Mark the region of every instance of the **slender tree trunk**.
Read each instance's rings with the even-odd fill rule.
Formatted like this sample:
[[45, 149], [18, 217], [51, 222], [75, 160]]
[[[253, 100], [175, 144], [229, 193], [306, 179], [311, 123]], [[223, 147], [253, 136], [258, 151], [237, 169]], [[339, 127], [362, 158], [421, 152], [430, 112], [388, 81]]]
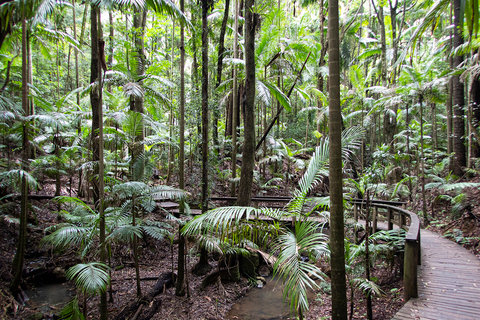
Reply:
[[[454, 174], [460, 177], [463, 175], [466, 164], [466, 150], [464, 140], [465, 131], [464, 112], [464, 88], [463, 83], [460, 82], [460, 76], [457, 75], [452, 76], [453, 86], [452, 99], [453, 97], [453, 138], [454, 164], [453, 168]], [[457, 48], [463, 44], [462, 30], [460, 30], [461, 20], [460, 12], [461, 0], [453, 0], [452, 4], [454, 7], [454, 47]], [[453, 68], [456, 69], [463, 61], [463, 55], [455, 55], [453, 58]]]
[[383, 6], [380, 2], [378, 8], [375, 5], [374, 0], [372, 0], [372, 4], [377, 14], [380, 29], [381, 47], [381, 78], [382, 84], [385, 88], [387, 84], [386, 78], [387, 80], [386, 71], [387, 67], [386, 54], [386, 37], [385, 26], [384, 11]]
[[[10, 285], [10, 290], [16, 299], [21, 291], [20, 285], [23, 273], [24, 259], [27, 235], [28, 200], [28, 194], [29, 188], [27, 179], [24, 174], [21, 180], [21, 201], [20, 224], [19, 236], [17, 244], [17, 249], [13, 260], [12, 269], [14, 276], [12, 283]], [[26, 116], [29, 116], [29, 102], [28, 97], [29, 89], [28, 84], [27, 39], [27, 26], [25, 14], [25, 2], [22, 7], [22, 21], [21, 23], [22, 29], [22, 107]], [[29, 149], [28, 136], [28, 130], [27, 123], [23, 122], [22, 152], [22, 162], [21, 167], [23, 171], [27, 172], [28, 170]]]
[[340, 100], [340, 63], [339, 40], [339, 11], [338, 0], [329, 0], [329, 14], [328, 27], [329, 49], [329, 94], [330, 98], [329, 111], [330, 147], [329, 153], [330, 205], [330, 214], [331, 234], [330, 238], [331, 258], [331, 276], [332, 298], [332, 320], [347, 320], [347, 306], [345, 272], [344, 235], [343, 206], [342, 173], [341, 138], [342, 122]]
[[245, 0], [245, 75], [246, 73], [244, 96], [244, 143], [242, 155], [242, 162], [241, 173], [237, 203], [240, 206], [250, 206], [251, 192], [253, 181], [253, 175], [255, 156], [255, 124], [254, 120], [255, 86], [255, 36], [256, 18], [253, 12], [254, 0]]
[[[218, 54], [217, 69], [217, 79], [216, 88], [221, 84], [222, 80], [223, 61], [225, 53], [225, 48], [224, 43], [226, 28], [228, 20], [230, 0], [225, 0], [225, 4], [224, 15], [220, 31], [219, 42]], [[218, 138], [218, 122], [220, 114], [220, 111], [218, 107], [219, 106], [215, 106], [213, 112], [213, 130], [212, 134], [213, 138], [213, 143], [218, 152], [218, 147], [219, 143]]]
[[[370, 257], [369, 247], [370, 225], [369, 226], [370, 219], [370, 212], [371, 208], [370, 203], [370, 196], [367, 192], [366, 216], [365, 229], [365, 277], [367, 281], [370, 281], [371, 276], [370, 275]], [[372, 320], [373, 316], [372, 303], [371, 294], [367, 293], [366, 298], [367, 319]]]
[[[130, 97], [130, 110], [139, 113], [139, 127], [138, 132], [135, 137], [134, 146], [130, 151], [131, 155], [130, 173], [133, 180], [138, 180], [143, 178], [144, 166], [137, 166], [137, 168], [142, 168], [137, 171], [133, 169], [137, 161], [143, 161], [141, 157], [144, 151], [144, 146], [142, 142], [144, 139], [144, 124], [143, 120], [144, 108], [144, 100], [143, 96], [137, 96], [135, 95]], [[144, 40], [144, 35], [147, 17], [147, 9], [135, 8], [133, 16], [134, 43], [136, 56], [136, 67], [135, 71], [132, 70], [136, 76], [143, 76], [145, 72], [145, 65], [146, 61], [145, 57]], [[139, 85], [143, 87], [143, 81], [138, 81]]]
[[114, 47], [114, 33], [113, 18], [113, 14], [112, 10], [109, 10], [109, 53], [107, 63], [108, 68], [111, 69], [113, 65]]
[[207, 212], [208, 188], [208, 25], [207, 16], [209, 8], [209, 0], [202, 0], [202, 212]]
[[[453, 93], [452, 95], [453, 89], [453, 78], [451, 77], [448, 84], [447, 89], [446, 112], [447, 110], [447, 152], [449, 156], [453, 151]], [[448, 50], [452, 51], [453, 47], [453, 36], [451, 28], [449, 32], [450, 37], [448, 46]], [[452, 25], [453, 5], [451, 5], [450, 8], [450, 16], [449, 14], [450, 25]], [[453, 58], [449, 55], [448, 61], [450, 69], [453, 69]], [[453, 170], [453, 160], [450, 164], [449, 170]]]
[[[202, 204], [202, 213], [205, 213], [208, 209], [208, 25], [207, 16], [209, 9], [209, 0], [202, 0], [202, 190], [201, 198]], [[195, 268], [197, 274], [201, 274], [211, 268], [208, 263], [208, 253], [206, 249], [202, 247], [199, 261]]]
[[[184, 22], [180, 20], [180, 95], [179, 99], [180, 101], [179, 112], [180, 116], [179, 123], [179, 157], [178, 161], [179, 179], [179, 188], [184, 190], [184, 146], [185, 114], [185, 53], [184, 26]], [[185, 238], [181, 233], [182, 225], [179, 225], [178, 235], [179, 239], [178, 249], [177, 276], [175, 294], [182, 297], [185, 293], [184, 277], [185, 279]], [[179, 210], [179, 216], [184, 213], [184, 206], [182, 200]], [[184, 12], [184, 0], [180, 0], [180, 10]]]
[[[174, 168], [174, 157], [175, 155], [174, 150], [174, 146], [170, 143], [168, 154], [168, 164], [167, 179], [167, 184], [169, 184]], [[172, 21], [172, 35], [171, 39], [172, 43], [171, 48], [171, 69], [170, 67], [172, 78], [174, 75], [174, 58], [175, 54], [174, 52], [175, 30], [175, 21]], [[169, 137], [172, 142], [174, 138], [174, 115], [173, 106], [170, 107], [169, 126]], [[173, 102], [173, 91], [174, 90], [170, 89], [171, 96], [170, 98]]]
[[[134, 234], [133, 239], [133, 250], [135, 269], [137, 297], [138, 298], [140, 299], [142, 297], [140, 276], [139, 267], [138, 238], [136, 234]], [[132, 226], [135, 227], [136, 225], [136, 207], [135, 198], [133, 198], [132, 201]]]
[[[232, 175], [231, 192], [230, 194], [233, 198], [236, 194], [236, 184], [235, 180], [236, 178], [236, 174], [237, 138], [238, 106], [237, 102], [238, 98], [237, 74], [237, 70], [234, 66], [233, 71], [234, 72], [233, 79], [233, 86], [232, 90], [233, 94], [232, 109], [232, 153], [231, 157], [232, 161]], [[235, 29], [233, 54], [235, 59], [239, 56], [237, 55], [238, 43], [238, 23], [239, 7], [238, 0], [234, 0], [235, 2], [235, 24], [234, 31]]]
[[[104, 44], [101, 28], [101, 24], [100, 7], [91, 4], [91, 72], [90, 83], [98, 82], [98, 85], [93, 88], [90, 93], [90, 100], [92, 111], [92, 134], [91, 132], [93, 162], [95, 163], [94, 172], [94, 178], [92, 178], [94, 203], [100, 218], [99, 228], [100, 234], [100, 262], [106, 263], [107, 259], [105, 244], [105, 240], [106, 234], [103, 202], [104, 200], [104, 177], [103, 154], [103, 123], [102, 100], [102, 82], [101, 63], [102, 57], [100, 56], [101, 48]], [[108, 320], [107, 297], [106, 291], [100, 293], [100, 320]]]
[[423, 213], [424, 223], [428, 224], [427, 209], [426, 205], [425, 184], [425, 167], [424, 144], [424, 134], [423, 123], [424, 119], [423, 112], [423, 97], [421, 94], [419, 98], [420, 116], [420, 136], [421, 158], [421, 162], [420, 160], [421, 168], [421, 178], [422, 200], [422, 207]]

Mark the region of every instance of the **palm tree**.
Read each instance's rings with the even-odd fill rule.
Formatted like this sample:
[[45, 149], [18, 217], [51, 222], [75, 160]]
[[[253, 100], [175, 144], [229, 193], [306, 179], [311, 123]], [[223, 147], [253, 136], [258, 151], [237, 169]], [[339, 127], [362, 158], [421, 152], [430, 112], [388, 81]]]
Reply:
[[345, 269], [344, 240], [343, 194], [342, 185], [343, 186], [341, 148], [341, 135], [342, 125], [340, 95], [340, 73], [339, 34], [339, 11], [338, 0], [330, 0], [328, 6], [329, 17], [328, 22], [329, 78], [329, 119], [330, 141], [330, 155], [329, 159], [330, 163], [329, 169], [330, 189], [330, 213], [331, 233], [330, 246], [331, 250], [332, 290], [332, 320], [347, 320]]

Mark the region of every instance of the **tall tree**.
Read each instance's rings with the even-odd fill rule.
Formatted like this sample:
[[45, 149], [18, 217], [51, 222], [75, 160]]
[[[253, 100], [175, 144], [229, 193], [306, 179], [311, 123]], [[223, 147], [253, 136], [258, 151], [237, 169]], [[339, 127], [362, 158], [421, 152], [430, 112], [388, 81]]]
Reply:
[[[226, 29], [229, 13], [230, 0], [226, 0], [225, 5], [224, 14], [220, 31], [219, 40], [218, 54], [217, 67], [217, 74], [216, 89], [221, 84], [222, 80], [223, 61], [225, 53], [225, 48], [224, 44]], [[219, 114], [220, 110], [216, 105], [213, 112], [213, 133], [212, 131], [213, 139], [213, 143], [217, 149], [218, 143], [218, 128]]]
[[[233, 198], [236, 194], [236, 183], [235, 181], [237, 164], [236, 166], [237, 146], [237, 124], [238, 120], [237, 115], [237, 98], [238, 94], [237, 77], [237, 70], [234, 66], [233, 72], [232, 105], [232, 123], [231, 127], [232, 141], [232, 152], [231, 156], [232, 160], [232, 175], [231, 192], [230, 194]], [[238, 0], [234, 0], [235, 2], [234, 37], [233, 56], [235, 60], [238, 56], [237, 54], [238, 44], [238, 25], [239, 5]]]
[[245, 5], [245, 85], [243, 101], [244, 119], [244, 143], [243, 147], [241, 173], [238, 196], [237, 205], [242, 206], [249, 206], [251, 199], [251, 192], [253, 181], [253, 175], [255, 156], [255, 124], [254, 120], [255, 86], [255, 37], [256, 19], [254, 11], [254, 0], [246, 0]]
[[[179, 188], [184, 189], [184, 149], [185, 111], [185, 49], [184, 47], [185, 43], [184, 39], [185, 25], [182, 20], [180, 23], [180, 96], [179, 117], [180, 115], [179, 124], [179, 158], [178, 162], [179, 168]], [[185, 246], [185, 237], [180, 233], [182, 225], [179, 225], [178, 261], [177, 266], [178, 266], [176, 288], [174, 293], [178, 296], [183, 296], [185, 293], [184, 283], [185, 269], [185, 256], [184, 252]], [[184, 0], [180, 0], [180, 10], [184, 12]], [[184, 209], [183, 202], [181, 205], [179, 214], [183, 213]]]
[[[201, 195], [202, 213], [205, 213], [208, 209], [208, 20], [207, 18], [208, 12], [213, 3], [208, 0], [202, 0], [202, 184]], [[206, 273], [210, 268], [208, 261], [208, 253], [206, 248], [202, 247], [199, 261], [195, 268], [195, 272], [200, 275]]]
[[[94, 178], [92, 179], [93, 189], [93, 198], [100, 220], [99, 226], [100, 250], [100, 262], [106, 263], [107, 257], [105, 245], [106, 229], [103, 204], [104, 198], [104, 176], [103, 153], [103, 123], [102, 100], [102, 67], [105, 62], [103, 53], [105, 44], [103, 38], [101, 27], [101, 15], [99, 5], [91, 4], [91, 11], [90, 20], [91, 26], [91, 58], [90, 83], [96, 83], [90, 92], [90, 101], [92, 112], [92, 129], [91, 133], [92, 155], [92, 160], [95, 164], [94, 169]], [[102, 291], [100, 295], [100, 320], [108, 320], [107, 297], [106, 291]]]
[[[134, 6], [133, 23], [134, 46], [135, 50], [134, 54], [135, 58], [135, 67], [132, 71], [137, 81], [140, 90], [138, 90], [139, 94], [132, 94], [130, 97], [130, 110], [139, 114], [135, 118], [138, 123], [136, 131], [135, 142], [133, 149], [131, 151], [131, 174], [133, 180], [140, 180], [143, 176], [143, 165], [137, 165], [137, 159], [141, 158], [144, 148], [142, 141], [144, 140], [144, 126], [143, 119], [144, 107], [143, 82], [142, 77], [144, 76], [146, 59], [145, 59], [144, 36], [147, 17], [147, 8], [141, 8]], [[133, 170], [133, 166], [135, 166], [135, 170]]]
[[330, 196], [330, 221], [331, 233], [330, 237], [331, 259], [332, 315], [332, 320], [347, 320], [347, 306], [345, 272], [344, 235], [343, 202], [343, 189], [341, 138], [342, 124], [340, 97], [340, 63], [339, 40], [339, 13], [338, 0], [329, 0], [328, 34], [329, 44], [328, 48], [329, 52], [329, 134], [330, 142], [329, 153], [330, 151], [329, 164]]
[[[453, 140], [454, 162], [453, 166], [454, 174], [458, 176], [462, 176], [464, 172], [463, 167], [466, 167], [466, 150], [464, 140], [465, 131], [464, 112], [464, 88], [463, 83], [460, 82], [460, 76], [455, 74], [452, 78], [452, 93], [453, 115]], [[455, 50], [463, 44], [463, 38], [461, 26], [463, 26], [462, 19], [463, 21], [463, 15], [461, 15], [461, 0], [452, 0], [452, 4], [454, 8], [454, 29], [453, 42]], [[454, 69], [458, 68], [463, 61], [463, 55], [457, 53], [453, 58], [453, 67]]]
[[[22, 278], [27, 234], [28, 199], [28, 183], [26, 175], [28, 168], [29, 151], [27, 122], [25, 121], [23, 125], [22, 154], [22, 169], [23, 173], [21, 176], [21, 205], [20, 222], [19, 239], [17, 244], [17, 248], [13, 262], [14, 279], [10, 285], [10, 290], [16, 298], [20, 291], [20, 283]], [[29, 106], [28, 95], [29, 91], [28, 86], [27, 37], [27, 30], [26, 13], [27, 7], [25, 3], [21, 8], [21, 18], [22, 46], [22, 106], [25, 116], [29, 116]]]

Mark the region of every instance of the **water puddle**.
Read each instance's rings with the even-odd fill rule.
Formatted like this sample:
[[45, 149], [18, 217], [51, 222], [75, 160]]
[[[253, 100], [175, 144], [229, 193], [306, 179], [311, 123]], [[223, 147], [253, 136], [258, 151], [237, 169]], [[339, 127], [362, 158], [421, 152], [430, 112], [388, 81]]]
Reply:
[[27, 307], [41, 311], [48, 312], [54, 310], [59, 310], [67, 303], [71, 300], [75, 293], [75, 289], [73, 285], [69, 283], [53, 283], [51, 284], [45, 284], [39, 285], [29, 290], [26, 290], [25, 293], [28, 299], [25, 303]]
[[263, 288], [251, 288], [246, 295], [237, 302], [227, 314], [226, 319], [233, 320], [277, 320], [289, 318], [290, 312], [288, 304], [283, 302], [282, 292], [283, 286], [279, 280], [268, 278], [266, 283]]

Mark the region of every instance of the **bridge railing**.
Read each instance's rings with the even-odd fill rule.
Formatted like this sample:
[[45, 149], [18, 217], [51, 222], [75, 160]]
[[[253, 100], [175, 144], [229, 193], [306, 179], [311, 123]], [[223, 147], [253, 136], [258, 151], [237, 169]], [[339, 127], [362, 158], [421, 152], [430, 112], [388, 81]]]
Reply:
[[[404, 265], [404, 298], [405, 302], [412, 298], [418, 297], [417, 266], [421, 264], [421, 257], [420, 246], [421, 242], [420, 233], [420, 223], [417, 215], [405, 209], [405, 203], [401, 202], [395, 202], [376, 200], [370, 200], [370, 205], [372, 209], [372, 232], [376, 232], [379, 219], [384, 219], [388, 229], [389, 230], [393, 229], [394, 224], [401, 228], [408, 229], [405, 240]], [[366, 205], [366, 201], [361, 199], [353, 199], [349, 201], [353, 203], [354, 211], [354, 219], [357, 221]]]

